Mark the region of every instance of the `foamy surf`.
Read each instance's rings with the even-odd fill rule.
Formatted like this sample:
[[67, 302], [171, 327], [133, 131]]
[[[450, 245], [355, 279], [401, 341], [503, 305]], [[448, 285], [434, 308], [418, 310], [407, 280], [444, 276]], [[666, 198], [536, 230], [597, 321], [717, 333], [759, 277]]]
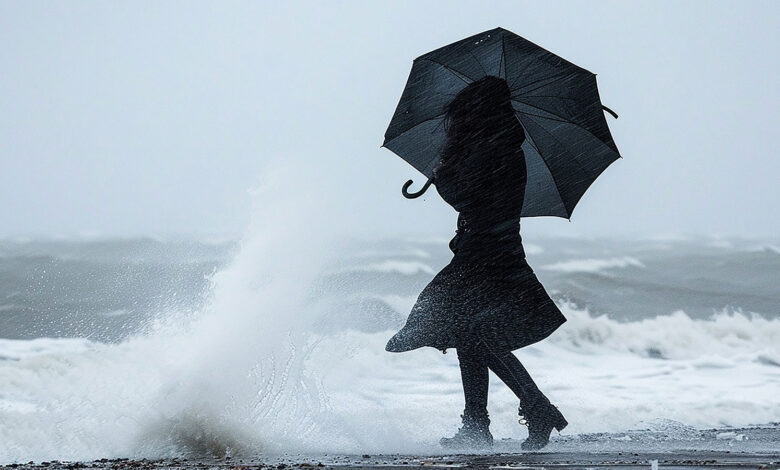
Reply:
[[636, 267], [643, 268], [644, 264], [635, 258], [631, 257], [623, 257], [619, 258], [597, 259], [582, 259], [572, 260], [541, 266], [541, 269], [545, 270], [569, 273], [576, 272], [591, 272], [596, 273], [611, 269], [631, 267]]
[[[296, 451], [321, 452], [394, 452], [435, 451], [437, 437], [454, 431], [462, 401], [456, 357], [427, 349], [397, 356], [383, 351], [390, 332], [369, 334], [350, 330], [326, 336], [314, 334], [300, 335], [289, 331], [289, 314], [304, 312], [285, 300], [287, 310], [278, 325], [268, 324], [268, 335], [261, 333], [266, 321], [214, 316], [195, 321], [181, 332], [162, 328], [154, 334], [111, 345], [80, 340], [54, 339], [36, 341], [37, 346], [11, 341], [0, 342], [6, 360], [0, 362], [0, 376], [5, 384], [0, 407], [1, 460], [86, 459], [125, 455], [159, 457], [175, 455]], [[776, 384], [780, 373], [778, 351], [780, 322], [736, 313], [718, 315], [709, 320], [693, 320], [681, 313], [625, 324], [603, 317], [592, 318], [587, 312], [564, 308], [569, 321], [547, 341], [517, 353], [552, 400], [562, 408], [572, 424], [567, 433], [630, 431], [644, 421], [665, 418], [698, 428], [766, 423], [780, 418]], [[495, 436], [521, 439], [525, 430], [516, 423], [517, 400], [494, 378], [491, 383], [490, 411]]]

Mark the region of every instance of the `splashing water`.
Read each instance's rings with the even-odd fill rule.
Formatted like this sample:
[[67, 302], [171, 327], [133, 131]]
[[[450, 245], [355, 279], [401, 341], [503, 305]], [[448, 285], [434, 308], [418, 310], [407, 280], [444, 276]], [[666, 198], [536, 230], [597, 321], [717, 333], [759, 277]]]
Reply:
[[209, 306], [197, 315], [171, 313], [159, 318], [149, 333], [115, 345], [94, 343], [86, 340], [41, 339], [28, 342], [4, 340], [4, 352], [15, 345], [19, 351], [14, 363], [3, 368], [4, 386], [0, 408], [4, 423], [0, 428], [0, 461], [23, 459], [82, 459], [115, 456], [253, 453], [293, 448], [302, 449], [316, 441], [319, 429], [326, 421], [327, 401], [316, 378], [303, 365], [314, 344], [308, 334], [318, 313], [312, 290], [332, 245], [324, 210], [313, 193], [280, 191], [293, 174], [279, 168], [268, 177], [263, 187], [253, 193], [257, 207], [239, 254], [228, 268], [214, 275]]

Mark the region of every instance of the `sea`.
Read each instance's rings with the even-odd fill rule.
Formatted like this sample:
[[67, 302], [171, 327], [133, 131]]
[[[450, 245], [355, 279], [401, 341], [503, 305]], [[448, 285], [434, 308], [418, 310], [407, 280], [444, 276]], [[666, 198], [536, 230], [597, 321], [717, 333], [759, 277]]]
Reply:
[[[121, 457], [222, 456], [295, 452], [346, 453], [438, 452], [438, 439], [458, 429], [463, 400], [456, 354], [427, 348], [400, 354], [385, 353], [384, 344], [402, 325], [419, 292], [450, 259], [446, 236], [408, 236], [391, 238], [327, 237], [305, 223], [273, 223], [285, 210], [256, 219], [243, 237], [232, 239], [184, 238], [18, 238], [0, 240], [0, 463]], [[741, 439], [728, 428], [771, 425], [780, 421], [780, 239], [669, 235], [639, 238], [524, 237], [528, 261], [569, 321], [545, 341], [514, 352], [571, 425], [555, 440], [604, 433], [612, 439], [629, 440], [640, 431], [693, 439], [700, 430], [718, 428], [725, 439]], [[496, 440], [522, 440], [528, 431], [518, 423], [518, 400], [491, 374], [489, 411]]]

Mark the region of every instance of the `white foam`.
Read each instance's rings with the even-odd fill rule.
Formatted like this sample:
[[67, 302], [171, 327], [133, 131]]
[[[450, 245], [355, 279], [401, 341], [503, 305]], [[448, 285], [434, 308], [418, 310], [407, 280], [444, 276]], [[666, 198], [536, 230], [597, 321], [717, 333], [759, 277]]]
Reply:
[[563, 306], [568, 320], [566, 327], [549, 340], [559, 346], [583, 354], [602, 354], [608, 350], [634, 355], [672, 359], [701, 360], [705, 358], [718, 358], [736, 363], [757, 360], [762, 356], [778, 361], [780, 338], [780, 319], [769, 320], [760, 316], [735, 312], [722, 312], [706, 320], [694, 320], [681, 311], [633, 322], [618, 322], [606, 316], [591, 317], [587, 312]]
[[90, 350], [94, 344], [87, 339], [77, 338], [49, 339], [51, 338], [37, 338], [29, 340], [0, 339], [0, 359], [13, 360], [17, 361], [33, 357], [57, 357], [64, 354], [82, 353]]
[[431, 257], [430, 253], [419, 248], [412, 247], [408, 247], [403, 250], [395, 251], [365, 250], [363, 250], [352, 255], [357, 258], [374, 257], [392, 257], [396, 256], [425, 258], [426, 259]]
[[730, 241], [725, 239], [714, 239], [707, 242], [706, 245], [709, 247], [716, 248], [729, 249], [734, 248], [734, 244]]
[[[605, 317], [591, 318], [587, 313], [563, 306], [569, 321], [547, 341], [521, 350], [517, 354], [542, 388], [567, 416], [572, 427], [566, 432], [624, 431], [659, 418], [672, 419], [695, 427], [736, 426], [773, 421], [780, 417], [780, 405], [775, 398], [778, 369], [756, 360], [762, 352], [777, 356], [780, 321], [770, 321], [738, 314], [721, 314], [709, 320], [695, 321], [680, 313], [638, 323], [620, 323]], [[386, 354], [381, 350], [392, 331], [373, 335], [350, 332], [334, 338], [326, 338], [313, 356], [312, 363], [329, 363], [329, 372], [322, 377], [334, 411], [356, 425], [365, 419], [370, 419], [372, 429], [365, 429], [355, 450], [396, 451], [424, 447], [434, 449], [438, 437], [455, 431], [463, 401], [456, 357], [427, 349], [401, 354]], [[525, 432], [516, 422], [517, 399], [492, 375], [490, 410], [494, 436], [521, 438]], [[339, 347], [347, 347], [353, 354], [343, 357]], [[659, 350], [668, 359], [659, 359], [653, 350]]]
[[575, 272], [587, 272], [598, 273], [609, 269], [631, 267], [644, 267], [644, 264], [636, 258], [627, 256], [623, 257], [600, 259], [593, 258], [589, 259], [581, 259], [565, 261], [541, 266], [540, 269], [551, 271], [570, 273]]
[[[213, 312], [181, 329], [180, 318], [159, 325], [155, 334], [112, 346], [81, 340], [2, 341], [0, 351], [15, 351], [16, 361], [0, 361], [0, 377], [5, 385], [0, 403], [0, 461], [92, 458], [118, 456], [156, 456], [230, 448], [234, 452], [262, 450], [357, 452], [428, 452], [437, 450], [438, 437], [455, 431], [463, 401], [456, 355], [443, 355], [429, 348], [402, 354], [385, 353], [383, 346], [393, 331], [370, 334], [353, 331], [308, 338], [296, 333], [308, 320], [295, 286], [278, 280], [261, 286], [241, 274], [252, 263], [251, 250], [219, 279]], [[622, 323], [563, 306], [568, 322], [544, 342], [516, 352], [541, 387], [564, 412], [572, 425], [566, 432], [624, 431], [657, 418], [673, 419], [697, 427], [762, 423], [780, 419], [780, 405], [775, 398], [778, 368], [756, 360], [763, 355], [779, 360], [780, 321], [727, 312], [706, 320], [693, 320], [681, 312], [639, 322]], [[525, 430], [516, 423], [516, 398], [492, 377], [490, 409], [495, 437], [523, 438]], [[267, 314], [252, 299], [264, 303], [273, 300], [265, 297], [283, 288], [282, 300], [272, 301], [275, 309]], [[224, 287], [233, 295], [218, 293]]]
[[540, 254], [544, 252], [544, 250], [540, 245], [529, 243], [524, 243], [523, 245], [525, 253], [529, 255], [535, 255]]
[[346, 271], [378, 272], [387, 273], [398, 273], [404, 275], [414, 275], [419, 273], [434, 274], [434, 270], [428, 265], [424, 263], [415, 261], [387, 260], [382, 262], [352, 267]]
[[403, 315], [407, 315], [410, 311], [413, 306], [417, 296], [410, 297], [410, 296], [387, 295], [378, 297], [383, 301], [395, 311]]
[[659, 233], [644, 238], [649, 241], [670, 242], [685, 242], [690, 241], [694, 238], [689, 235], [677, 233]]

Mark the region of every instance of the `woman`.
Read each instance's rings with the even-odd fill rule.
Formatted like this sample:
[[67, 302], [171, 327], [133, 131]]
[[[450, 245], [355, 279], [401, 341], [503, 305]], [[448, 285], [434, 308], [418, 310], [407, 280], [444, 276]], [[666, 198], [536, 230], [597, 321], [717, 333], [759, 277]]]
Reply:
[[509, 88], [504, 80], [496, 77], [486, 77], [469, 85], [456, 96], [448, 107], [445, 122], [448, 140], [432, 180], [442, 198], [459, 212], [457, 234], [450, 243], [454, 258], [421, 292], [404, 327], [388, 341], [386, 349], [392, 352], [401, 352], [428, 346], [443, 350], [457, 348], [465, 398], [462, 426], [454, 437], [441, 439], [444, 447], [488, 447], [492, 445], [487, 408], [489, 368], [519, 397], [521, 421], [529, 426], [529, 438], [521, 444], [524, 450], [540, 449], [547, 444], [552, 429], [562, 430], [568, 423], [560, 412], [549, 402], [512, 351], [544, 339], [565, 322], [565, 318], [547, 294], [526, 261], [519, 230], [520, 218], [527, 178], [524, 155], [521, 149], [525, 134], [512, 109]]

